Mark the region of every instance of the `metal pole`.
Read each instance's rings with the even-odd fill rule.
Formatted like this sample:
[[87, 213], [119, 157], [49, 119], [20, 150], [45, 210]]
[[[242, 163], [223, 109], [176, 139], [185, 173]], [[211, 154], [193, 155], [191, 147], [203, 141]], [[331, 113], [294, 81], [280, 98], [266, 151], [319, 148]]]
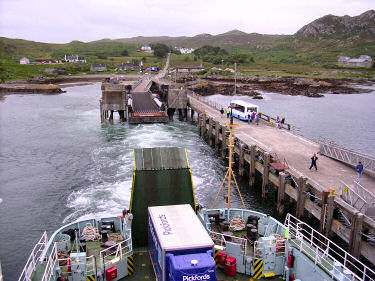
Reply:
[[235, 69], [234, 82], [235, 82], [234, 89], [234, 95], [236, 95], [236, 75], [237, 71], [236, 70], [237, 62], [235, 62]]
[[230, 208], [230, 204], [231, 186], [232, 168], [232, 162], [233, 144], [232, 131], [232, 127], [230, 127], [231, 129], [230, 128], [229, 145], [229, 165], [228, 170], [229, 174], [228, 181], [228, 196], [227, 201], [228, 199], [227, 205], [228, 210]]

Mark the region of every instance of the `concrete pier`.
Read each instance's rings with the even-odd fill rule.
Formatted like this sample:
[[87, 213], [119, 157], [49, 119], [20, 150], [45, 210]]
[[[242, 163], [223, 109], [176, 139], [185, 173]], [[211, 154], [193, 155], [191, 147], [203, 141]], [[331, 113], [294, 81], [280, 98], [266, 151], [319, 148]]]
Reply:
[[[367, 241], [363, 235], [365, 228], [369, 234], [375, 234], [375, 221], [361, 213], [334, 193], [338, 194], [340, 190], [341, 180], [350, 183], [356, 179], [356, 173], [354, 168], [325, 156], [318, 154], [318, 171], [309, 170], [311, 156], [319, 150], [319, 144], [288, 131], [289, 126], [281, 130], [271, 126], [265, 121], [261, 120], [258, 126], [254, 124], [249, 125], [235, 118], [234, 123], [238, 125], [234, 134], [236, 145], [234, 149], [238, 160], [238, 175], [248, 176], [249, 182], [249, 188], [254, 188], [256, 174], [261, 175], [261, 198], [273, 197], [277, 198], [276, 204], [279, 215], [284, 213], [286, 201], [295, 202], [295, 213], [297, 217], [301, 217], [305, 214], [314, 217], [320, 222], [318, 226], [322, 234], [329, 236], [335, 234], [348, 243], [350, 253], [356, 257], [363, 256], [371, 262], [375, 264], [375, 248]], [[197, 122], [199, 135], [218, 151], [224, 160], [227, 156], [228, 139], [225, 123], [229, 123], [229, 119], [222, 117], [219, 111], [189, 94], [189, 108], [198, 114]], [[371, 191], [375, 193], [375, 177], [363, 174], [360, 182]], [[335, 209], [349, 218], [350, 226], [333, 216]], [[268, 192], [277, 192], [274, 195]]]

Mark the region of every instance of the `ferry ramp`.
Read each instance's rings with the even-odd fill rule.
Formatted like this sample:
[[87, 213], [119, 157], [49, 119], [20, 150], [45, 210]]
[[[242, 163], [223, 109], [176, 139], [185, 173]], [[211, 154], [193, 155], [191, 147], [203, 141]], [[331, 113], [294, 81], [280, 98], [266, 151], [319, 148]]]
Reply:
[[134, 217], [132, 224], [133, 247], [146, 247], [148, 243], [147, 225], [148, 221], [148, 206], [156, 206], [180, 204], [190, 204], [195, 210], [195, 198], [191, 173], [185, 148], [165, 147], [163, 148], [146, 148], [134, 150], [134, 168], [132, 189], [130, 207], [130, 211]]
[[151, 92], [137, 92], [132, 94], [132, 111], [129, 117], [129, 123], [164, 123], [168, 122], [168, 117], [161, 107], [157, 104], [152, 96]]

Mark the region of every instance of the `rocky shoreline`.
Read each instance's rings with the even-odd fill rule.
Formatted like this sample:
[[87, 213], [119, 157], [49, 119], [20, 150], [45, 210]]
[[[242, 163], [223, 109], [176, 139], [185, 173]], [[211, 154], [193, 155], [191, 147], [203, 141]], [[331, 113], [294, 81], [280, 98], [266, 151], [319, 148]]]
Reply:
[[[326, 94], [351, 94], [372, 92], [372, 90], [358, 87], [358, 85], [365, 86], [375, 85], [375, 79], [334, 79], [330, 78], [324, 79], [292, 77], [268, 76], [250, 76], [246, 77], [238, 77], [237, 84], [236, 94], [250, 96], [256, 99], [262, 99], [261, 92], [269, 92], [295, 96], [300, 95], [311, 97], [322, 97]], [[101, 81], [111, 75], [82, 75], [80, 76], [70, 76], [47, 78], [41, 77], [24, 81], [17, 81], [8, 83], [0, 84], [0, 93], [4, 94], [19, 93], [46, 94], [56, 94], [64, 92], [61, 88], [68, 87], [56, 84], [70, 83], [93, 82]], [[183, 75], [179, 77], [177, 82], [185, 84], [187, 88], [200, 95], [205, 96], [217, 94], [228, 95], [234, 95], [234, 77], [211, 75], [201, 77], [190, 75]], [[134, 80], [138, 79], [142, 76], [136, 75], [127, 75], [125, 79]]]
[[[266, 76], [257, 77], [256, 75], [250, 77], [242, 77], [237, 79], [237, 85], [236, 94], [251, 96], [255, 99], [262, 99], [261, 94], [257, 91], [262, 91], [294, 96], [299, 95], [310, 97], [322, 97], [326, 94], [354, 94], [371, 92], [372, 90], [356, 87], [358, 85], [370, 86], [375, 84], [375, 79], [320, 79], [310, 78], [288, 77]], [[187, 80], [188, 88], [200, 95], [204, 96], [216, 94], [229, 95], [234, 95], [234, 78], [230, 77], [216, 76], [207, 76], [200, 78], [183, 78], [180, 80]]]
[[40, 94], [58, 94], [64, 92], [59, 86], [52, 84], [34, 84], [13, 83], [9, 84], [0, 84], [0, 93], [6, 94], [15, 93], [21, 93]]
[[[13, 93], [20, 94], [20, 93], [27, 94], [57, 94], [65, 92], [61, 89], [72, 85], [60, 85], [58, 84], [71, 83], [76, 83], [82, 85], [81, 83], [99, 82], [106, 78], [112, 76], [107, 74], [105, 75], [83, 75], [75, 76], [49, 77], [35, 77], [34, 79], [30, 79], [19, 81], [14, 81], [7, 83], [0, 83], [0, 94], [4, 95]], [[126, 78], [130, 80], [136, 80], [141, 77], [137, 75], [127, 75]]]

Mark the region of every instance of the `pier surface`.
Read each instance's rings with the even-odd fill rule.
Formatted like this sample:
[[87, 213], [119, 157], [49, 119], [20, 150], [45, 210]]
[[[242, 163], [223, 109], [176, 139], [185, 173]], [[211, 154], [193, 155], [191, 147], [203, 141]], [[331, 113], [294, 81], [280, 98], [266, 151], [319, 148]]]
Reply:
[[[317, 164], [318, 172], [313, 168], [309, 170], [312, 154], [319, 152], [319, 144], [302, 136], [297, 135], [289, 131], [272, 127], [267, 123], [261, 120], [258, 126], [253, 123], [249, 125], [246, 122], [234, 119], [234, 123], [239, 125], [235, 130], [234, 136], [241, 140], [244, 143], [250, 145], [256, 145], [276, 157], [282, 162], [285, 160], [293, 174], [299, 174], [308, 178], [315, 182], [323, 189], [333, 188], [337, 193], [342, 181], [347, 184], [352, 184], [357, 178], [357, 173], [355, 168], [325, 156], [317, 154], [318, 158]], [[218, 120], [222, 126], [230, 121], [226, 116], [222, 117], [219, 111], [191, 96], [189, 98], [190, 102], [216, 120]], [[366, 174], [362, 174], [361, 181], [361, 185], [371, 192], [375, 194], [375, 178]]]

